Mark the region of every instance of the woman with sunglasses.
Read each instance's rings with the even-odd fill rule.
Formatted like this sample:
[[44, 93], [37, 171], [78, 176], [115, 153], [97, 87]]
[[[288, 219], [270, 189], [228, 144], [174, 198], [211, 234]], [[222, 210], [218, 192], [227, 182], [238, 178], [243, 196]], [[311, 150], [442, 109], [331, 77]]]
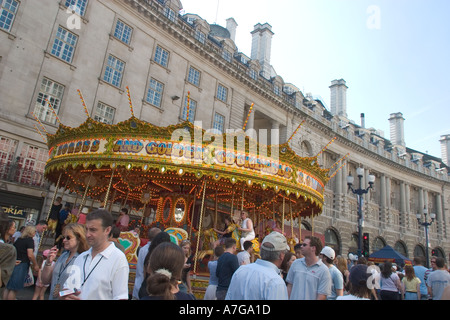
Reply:
[[83, 225], [75, 223], [70, 223], [64, 227], [62, 234], [63, 236], [62, 243], [63, 241], [63, 252], [55, 264], [56, 257], [59, 249], [55, 246], [51, 248], [48, 257], [44, 263], [44, 267], [41, 276], [43, 284], [51, 284], [51, 288], [49, 298], [49, 300], [53, 300], [58, 299], [60, 290], [62, 289], [62, 286], [67, 279], [70, 273], [70, 267], [73, 263], [79, 254], [89, 249], [89, 246], [86, 239], [86, 231]]

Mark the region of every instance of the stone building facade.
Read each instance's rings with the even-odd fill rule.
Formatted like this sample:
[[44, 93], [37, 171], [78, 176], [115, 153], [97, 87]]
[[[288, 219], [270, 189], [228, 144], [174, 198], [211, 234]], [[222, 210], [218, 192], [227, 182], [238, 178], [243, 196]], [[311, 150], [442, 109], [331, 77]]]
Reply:
[[[53, 190], [42, 177], [48, 150], [43, 135], [57, 131], [59, 121], [74, 127], [85, 121], [87, 111], [94, 119], [108, 123], [117, 123], [131, 117], [126, 87], [130, 89], [136, 117], [161, 126], [179, 123], [186, 118], [186, 106], [188, 94], [191, 102], [190, 120], [202, 123], [203, 128], [213, 128], [223, 131], [242, 128], [253, 103], [254, 109], [247, 121], [248, 133], [265, 143], [278, 144], [286, 142], [302, 121], [307, 121], [289, 143], [300, 156], [316, 156], [332, 139], [337, 138], [319, 157], [320, 164], [332, 170], [333, 177], [326, 187], [324, 211], [318, 218], [302, 220], [302, 227], [324, 235], [326, 242], [342, 254], [356, 251], [357, 217], [357, 199], [347, 188], [347, 176], [350, 172], [356, 178], [356, 167], [365, 168], [362, 183], [366, 186], [368, 173], [376, 176], [374, 187], [364, 198], [364, 231], [370, 234], [371, 253], [387, 244], [408, 256], [425, 255], [424, 231], [418, 224], [416, 214], [426, 208], [437, 215], [430, 229], [430, 247], [435, 253], [448, 259], [450, 248], [449, 234], [450, 184], [448, 173], [449, 135], [441, 136], [442, 159], [408, 148], [404, 143], [402, 114], [391, 114], [391, 136], [388, 140], [376, 129], [365, 127], [363, 114], [359, 125], [348, 119], [346, 109], [347, 83], [342, 79], [333, 80], [330, 85], [331, 107], [330, 112], [320, 100], [302, 92], [293, 84], [287, 83], [272, 68], [270, 60], [271, 39], [274, 35], [270, 23], [257, 23], [252, 33], [252, 51], [250, 57], [238, 51], [234, 40], [237, 24], [232, 18], [228, 19], [226, 28], [208, 22], [194, 14], [179, 15], [183, 3], [177, 0], [6, 0], [1, 2], [0, 37], [0, 150], [1, 157], [0, 204], [22, 222], [44, 217], [49, 207]], [[82, 106], [78, 90], [83, 93], [86, 109]], [[66, 199], [73, 202], [75, 195], [67, 194]]]

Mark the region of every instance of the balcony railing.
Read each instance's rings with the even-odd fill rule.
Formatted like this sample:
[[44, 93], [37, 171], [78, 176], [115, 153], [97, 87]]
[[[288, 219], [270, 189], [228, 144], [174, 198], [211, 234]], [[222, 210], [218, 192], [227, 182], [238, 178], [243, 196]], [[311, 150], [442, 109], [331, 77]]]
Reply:
[[16, 183], [23, 185], [30, 186], [38, 188], [48, 188], [48, 183], [45, 179], [44, 174], [31, 169], [22, 168], [20, 164], [16, 163], [0, 163], [0, 180], [5, 181]]

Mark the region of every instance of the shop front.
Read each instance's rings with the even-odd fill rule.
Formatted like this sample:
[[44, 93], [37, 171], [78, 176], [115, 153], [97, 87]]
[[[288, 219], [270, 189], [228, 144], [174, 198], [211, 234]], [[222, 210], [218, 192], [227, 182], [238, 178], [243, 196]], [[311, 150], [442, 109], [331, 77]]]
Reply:
[[40, 214], [44, 203], [44, 198], [40, 197], [36, 197], [24, 194], [15, 193], [1, 190], [0, 193], [0, 205], [4, 211], [13, 219], [16, 221], [16, 225], [17, 229], [26, 224], [35, 225], [40, 218]]

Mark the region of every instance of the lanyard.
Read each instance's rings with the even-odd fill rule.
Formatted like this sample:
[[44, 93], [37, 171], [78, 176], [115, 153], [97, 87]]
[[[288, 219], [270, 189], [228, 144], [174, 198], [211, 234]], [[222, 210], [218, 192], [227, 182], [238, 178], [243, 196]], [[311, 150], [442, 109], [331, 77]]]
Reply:
[[81, 286], [82, 288], [83, 286], [89, 277], [98, 265], [102, 259], [103, 258], [103, 254], [101, 257], [94, 267], [94, 269], [93, 267], [87, 276], [86, 277], [86, 272], [85, 268], [88, 256], [87, 254], [85, 257], [85, 259], [83, 269], [83, 276], [84, 280]]
[[58, 283], [61, 276], [65, 270], [71, 263], [74, 260], [75, 256], [75, 255], [69, 260], [71, 261], [68, 261], [64, 266], [64, 261], [63, 263], [58, 274], [58, 278], [57, 281]]

